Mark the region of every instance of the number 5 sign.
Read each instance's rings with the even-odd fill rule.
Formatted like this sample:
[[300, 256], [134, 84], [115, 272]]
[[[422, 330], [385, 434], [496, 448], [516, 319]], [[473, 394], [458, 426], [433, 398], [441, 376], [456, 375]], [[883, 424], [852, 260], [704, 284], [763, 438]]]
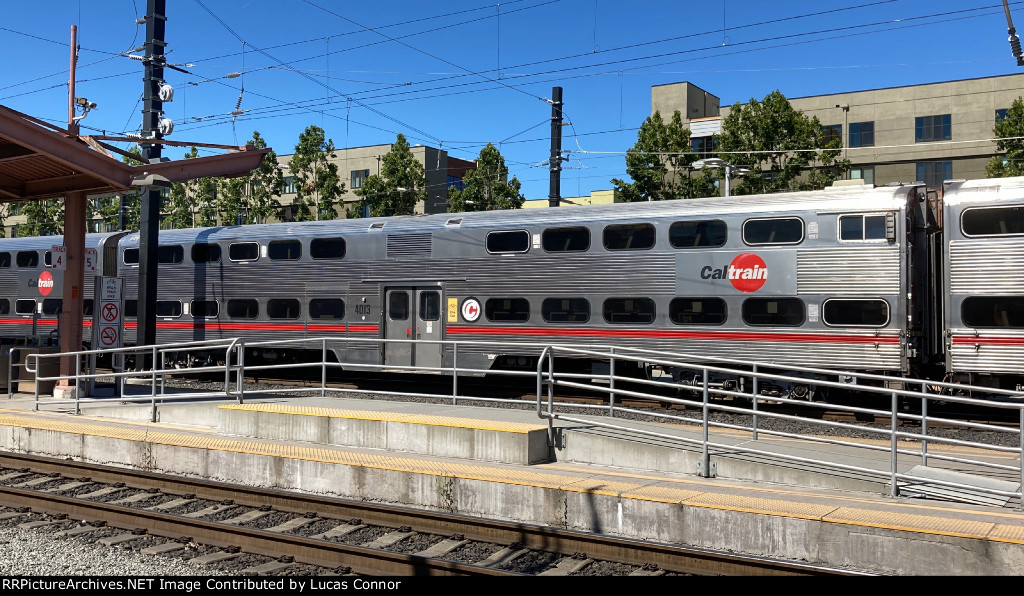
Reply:
[[95, 273], [97, 270], [98, 256], [98, 252], [96, 248], [85, 248], [85, 256], [83, 266], [85, 273]]

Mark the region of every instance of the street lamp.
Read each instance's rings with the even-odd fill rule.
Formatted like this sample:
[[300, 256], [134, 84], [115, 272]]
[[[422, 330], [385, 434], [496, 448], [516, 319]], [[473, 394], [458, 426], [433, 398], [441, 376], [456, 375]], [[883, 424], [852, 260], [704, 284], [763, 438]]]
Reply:
[[719, 158], [705, 158], [694, 162], [693, 167], [697, 169], [712, 168], [724, 168], [725, 172], [725, 196], [729, 198], [731, 190], [730, 180], [733, 173], [741, 175], [750, 173], [750, 169], [743, 166], [737, 166]]

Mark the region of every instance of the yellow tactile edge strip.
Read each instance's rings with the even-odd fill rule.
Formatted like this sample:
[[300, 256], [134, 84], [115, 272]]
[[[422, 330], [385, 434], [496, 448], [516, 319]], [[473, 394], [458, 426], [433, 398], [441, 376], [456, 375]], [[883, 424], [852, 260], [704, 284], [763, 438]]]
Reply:
[[488, 468], [481, 466], [348, 452], [337, 450], [150, 431], [75, 422], [67, 422], [0, 414], [0, 426], [76, 434], [189, 448], [195, 448], [361, 467], [561, 490], [568, 492], [599, 494], [615, 497], [678, 504], [688, 506], [821, 521], [821, 522], [880, 528], [1019, 544], [1024, 544], [1024, 528], [1014, 525], [964, 520], [950, 527], [947, 519], [914, 514], [881, 512], [873, 510], [798, 503], [783, 500], [759, 498], [585, 478], [541, 472]]
[[262, 413], [309, 416], [417, 424], [481, 430], [488, 430], [523, 434], [547, 429], [547, 425], [495, 421], [466, 418], [370, 411], [340, 409], [308, 406], [295, 406], [276, 404], [242, 404], [240, 405], [220, 405], [219, 409], [250, 411]]

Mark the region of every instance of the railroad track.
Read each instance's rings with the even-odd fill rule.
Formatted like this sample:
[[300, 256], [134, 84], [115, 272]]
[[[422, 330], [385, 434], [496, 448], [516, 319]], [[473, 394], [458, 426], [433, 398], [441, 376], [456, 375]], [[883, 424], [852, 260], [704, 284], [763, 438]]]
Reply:
[[[748, 575], [784, 576], [865, 575], [847, 570], [656, 543], [430, 511], [257, 488], [16, 454], [0, 454], [0, 503], [8, 508], [0, 518], [27, 527], [57, 528], [64, 535], [89, 534], [105, 545], [128, 544], [147, 545], [148, 552], [179, 556], [183, 551], [197, 561], [233, 563], [235, 570], [252, 575], [333, 575], [380, 576], [444, 575], [467, 576], [524, 575]], [[238, 569], [241, 560], [249, 567]]]

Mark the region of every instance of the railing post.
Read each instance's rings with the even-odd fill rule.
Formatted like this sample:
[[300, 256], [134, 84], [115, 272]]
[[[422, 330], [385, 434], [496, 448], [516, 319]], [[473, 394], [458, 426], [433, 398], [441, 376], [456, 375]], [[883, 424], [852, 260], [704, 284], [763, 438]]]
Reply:
[[238, 364], [236, 376], [236, 386], [238, 394], [238, 404], [244, 404], [244, 394], [245, 344], [244, 338], [242, 338], [237, 348], [238, 350]]
[[758, 385], [757, 366], [755, 363], [752, 368], [752, 408], [753, 412], [752, 419], [752, 425], [753, 433], [752, 437], [755, 442], [758, 438], [758, 394]]
[[453, 342], [453, 349], [452, 368], [453, 372], [452, 395], [452, 405], [457, 405], [458, 385], [458, 342]]
[[326, 360], [327, 356], [326, 337], [322, 339], [322, 358], [321, 381], [321, 397], [326, 397], [327, 364]]
[[81, 413], [80, 406], [80, 396], [82, 388], [80, 376], [81, 376], [81, 356], [75, 356], [75, 382], [74, 386], [75, 402], [75, 414], [78, 415]]
[[615, 396], [616, 396], [615, 389], [615, 364], [614, 347], [611, 347], [609, 351], [610, 366], [609, 367], [609, 390], [610, 394], [609, 411], [609, 416], [614, 418]]
[[921, 439], [922, 465], [926, 466], [928, 461], [928, 454], [927, 427], [928, 405], [927, 386], [926, 382], [922, 382], [922, 397], [921, 420]]
[[891, 460], [890, 464], [891, 468], [891, 489], [890, 494], [894, 497], [899, 496], [899, 489], [896, 478], [898, 461], [897, 454], [898, 447], [897, 430], [898, 396], [893, 391], [891, 401], [891, 422], [890, 426]]
[[7, 373], [8, 391], [8, 398], [13, 400], [14, 386], [14, 381], [13, 374], [15, 367], [13, 364], [15, 358], [14, 353], [18, 351], [18, 347], [12, 347], [8, 349]]
[[713, 477], [710, 466], [709, 441], [709, 386], [708, 388], [709, 376], [706, 366], [703, 370], [702, 405], [702, 453], [699, 473], [702, 477], [706, 478]]
[[152, 368], [151, 373], [151, 422], [155, 423], [158, 421], [156, 400], [157, 392], [157, 369], [158, 363], [157, 356], [158, 352], [156, 343], [151, 348], [151, 355], [150, 360]]
[[1017, 495], [1019, 503], [1018, 508], [1024, 510], [1024, 406], [1019, 406], [1019, 443], [1018, 460], [1020, 468], [1019, 481], [1020, 479], [1021, 492]]

